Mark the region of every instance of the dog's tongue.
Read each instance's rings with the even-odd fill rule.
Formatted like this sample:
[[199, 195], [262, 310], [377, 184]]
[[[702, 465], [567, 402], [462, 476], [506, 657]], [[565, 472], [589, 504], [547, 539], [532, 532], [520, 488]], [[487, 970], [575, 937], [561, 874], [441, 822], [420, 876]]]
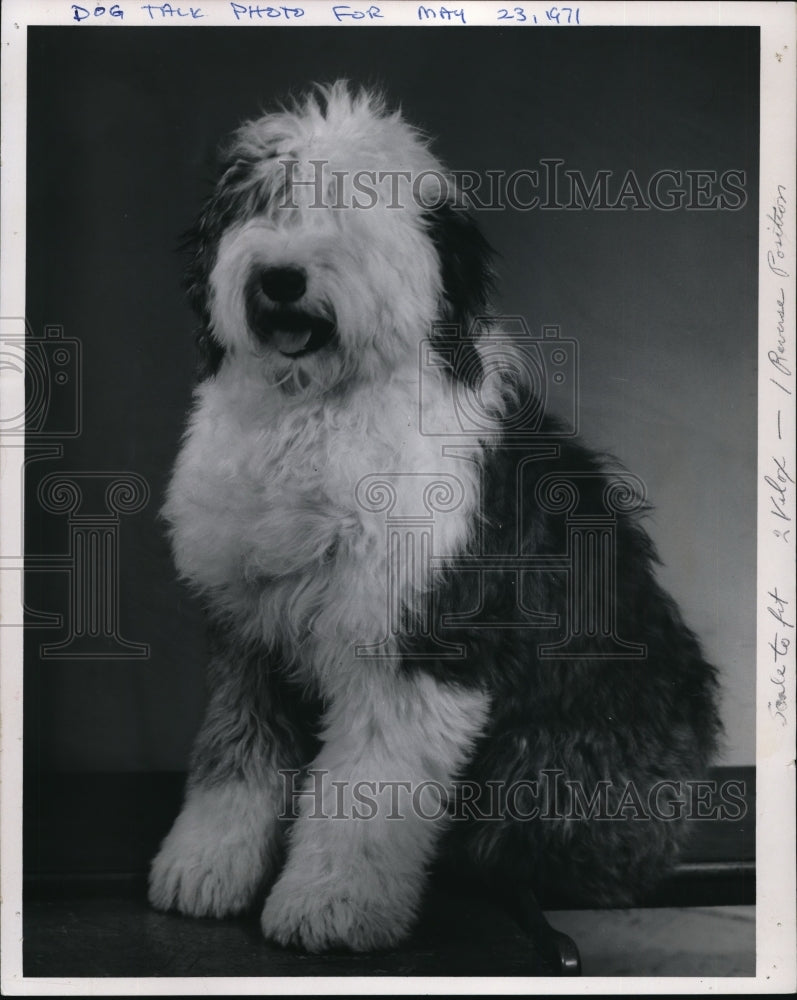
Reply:
[[292, 331], [281, 329], [275, 329], [273, 332], [273, 338], [275, 345], [280, 352], [284, 354], [296, 354], [306, 347], [311, 337], [312, 331], [308, 327], [307, 329]]

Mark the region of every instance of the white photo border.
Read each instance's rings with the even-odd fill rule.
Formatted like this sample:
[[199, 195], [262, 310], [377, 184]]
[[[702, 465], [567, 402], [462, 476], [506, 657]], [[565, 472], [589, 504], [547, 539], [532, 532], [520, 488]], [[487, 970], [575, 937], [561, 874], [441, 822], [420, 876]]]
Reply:
[[[794, 468], [795, 243], [795, 7], [790, 3], [579, 3], [581, 25], [759, 25], [761, 30], [761, 83], [759, 251], [759, 344], [757, 646], [757, 970], [754, 978], [694, 978], [690, 977], [549, 979], [481, 978], [266, 978], [40, 979], [22, 976], [22, 629], [0, 628], [2, 739], [0, 801], [2, 991], [9, 995], [185, 995], [330, 994], [408, 994], [721, 993], [783, 992], [795, 987], [795, 728], [797, 724], [794, 643], [777, 656], [777, 625], [771, 610], [773, 590], [792, 611], [797, 605], [794, 574], [796, 529], [785, 539], [771, 513], [771, 479], [782, 459]], [[28, 26], [74, 24], [74, 4], [5, 0], [2, 12], [2, 179], [0, 317], [24, 331], [25, 302], [26, 108], [26, 31]], [[13, 448], [2, 475], [0, 552], [22, 551], [20, 497], [10, 486], [19, 482], [24, 450]], [[154, 21], [144, 4], [120, 2], [124, 18], [103, 15], [102, 25], [124, 28], [197, 23], [189, 18]], [[0, 371], [0, 417], [24, 411], [24, 381], [18, 372]], [[305, 24], [347, 27], [334, 12], [332, 3], [302, 0], [305, 17], [293, 26], [299, 32]], [[202, 0], [203, 25], [258, 28], [232, 16], [227, 0]], [[495, 25], [500, 3], [463, 1], [452, 6], [466, 10], [468, 24]], [[418, 25], [417, 4], [381, 2], [385, 25]], [[0, 594], [0, 612], [5, 619], [18, 618], [22, 604], [21, 588], [11, 585]], [[795, 524], [794, 480], [782, 509]], [[791, 372], [784, 378], [772, 357], [779, 352]], [[524, 6], [544, 11], [547, 5], [533, 2]], [[450, 30], [468, 30], [452, 22]]]

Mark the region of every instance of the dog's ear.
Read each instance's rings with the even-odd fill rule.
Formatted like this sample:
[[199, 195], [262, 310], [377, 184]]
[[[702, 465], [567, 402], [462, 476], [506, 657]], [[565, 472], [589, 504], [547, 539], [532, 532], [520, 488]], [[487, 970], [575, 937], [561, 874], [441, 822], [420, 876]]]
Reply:
[[215, 252], [215, 245], [209, 238], [206, 216], [209, 204], [193, 228], [184, 235], [180, 248], [188, 257], [184, 273], [183, 284], [190, 305], [201, 321], [195, 340], [198, 354], [196, 376], [201, 382], [216, 375], [225, 355], [225, 349], [214, 336], [211, 329], [210, 305], [208, 299], [208, 283]]
[[445, 321], [463, 325], [463, 335], [469, 332], [470, 323], [486, 309], [494, 280], [494, 273], [492, 265], [493, 250], [468, 212], [446, 202], [426, 212], [425, 219], [429, 234], [439, 255], [446, 312]]
[[197, 376], [201, 380], [215, 376], [225, 355], [225, 349], [212, 334], [209, 299], [209, 279], [214, 265], [219, 241], [224, 231], [240, 213], [246, 197], [244, 182], [251, 172], [251, 164], [238, 158], [222, 163], [219, 178], [211, 195], [206, 201], [196, 222], [183, 237], [179, 249], [188, 256], [184, 274], [184, 286], [189, 302], [200, 320], [201, 325], [196, 340], [199, 355]]
[[190, 304], [200, 319], [201, 327], [196, 339], [199, 352], [198, 377], [202, 380], [213, 376], [217, 373], [226, 353], [224, 347], [215, 337], [212, 331], [209, 296], [209, 278], [215, 264], [218, 245], [224, 232], [237, 219], [245, 218], [257, 208], [258, 186], [251, 183], [255, 161], [234, 149], [223, 156], [213, 193], [207, 198], [196, 222], [184, 236], [180, 248], [187, 256], [184, 278], [184, 285]]
[[196, 376], [200, 381], [204, 381], [215, 376], [218, 372], [226, 353], [225, 349], [213, 335], [209, 328], [205, 326], [200, 329], [196, 336], [196, 343], [198, 356], [196, 372]]
[[458, 327], [461, 346], [451, 357], [451, 351], [446, 351], [446, 360], [455, 378], [470, 384], [477, 384], [481, 378], [482, 370], [477, 349], [469, 339], [475, 319], [485, 313], [494, 282], [494, 273], [492, 265], [493, 250], [468, 212], [446, 202], [424, 213], [426, 225], [440, 260], [443, 299], [441, 321]]
[[212, 254], [206, 235], [206, 228], [203, 224], [204, 211], [194, 226], [183, 235], [179, 248], [186, 258], [183, 279], [183, 286], [190, 305], [205, 327], [209, 321], [208, 280], [212, 265], [210, 258]]

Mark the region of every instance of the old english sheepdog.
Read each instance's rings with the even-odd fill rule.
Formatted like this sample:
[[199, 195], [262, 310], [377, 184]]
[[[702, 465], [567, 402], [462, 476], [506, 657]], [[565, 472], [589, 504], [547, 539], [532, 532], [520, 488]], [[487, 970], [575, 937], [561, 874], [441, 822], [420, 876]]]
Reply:
[[715, 672], [654, 575], [655, 552], [638, 519], [645, 508], [643, 484], [578, 444], [573, 412], [551, 412], [571, 405], [576, 375], [569, 344], [555, 327], [530, 335], [520, 320], [484, 320], [492, 275], [489, 247], [463, 205], [462, 193], [431, 151], [430, 142], [378, 95], [337, 82], [239, 128], [227, 150], [224, 170], [189, 240], [188, 290], [201, 322], [203, 369], [164, 507], [177, 568], [203, 598], [210, 624], [209, 708], [194, 748], [184, 806], [151, 867], [150, 898], [155, 907], [197, 916], [233, 915], [265, 898], [261, 923], [267, 938], [315, 951], [338, 947], [363, 950], [393, 946], [411, 930], [432, 862], [469, 869], [519, 892], [556, 891], [600, 903], [629, 901], [652, 884], [673, 859], [685, 828], [683, 785], [704, 771], [718, 739]]

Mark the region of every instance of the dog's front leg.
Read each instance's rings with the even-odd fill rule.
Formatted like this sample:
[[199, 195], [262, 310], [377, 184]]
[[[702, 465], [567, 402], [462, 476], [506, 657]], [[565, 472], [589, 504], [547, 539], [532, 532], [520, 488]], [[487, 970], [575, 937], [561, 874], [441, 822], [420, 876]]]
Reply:
[[174, 909], [191, 916], [225, 916], [247, 909], [260, 887], [275, 873], [281, 854], [279, 815], [283, 806], [283, 787], [278, 770], [302, 765], [313, 751], [301, 746], [297, 716], [301, 709], [287, 697], [284, 684], [264, 660], [223, 646], [214, 651], [209, 670], [210, 700], [203, 724], [195, 744], [183, 808], [152, 864], [149, 882], [149, 900], [157, 909]]
[[445, 823], [445, 793], [468, 757], [473, 741], [484, 728], [489, 702], [484, 692], [439, 682], [428, 676], [407, 676], [391, 670], [382, 674], [381, 665], [369, 668], [341, 694], [333, 697], [324, 721], [323, 746], [310, 771], [310, 778], [298, 805], [299, 816], [291, 832], [287, 864], [267, 900], [261, 921], [265, 936], [315, 952], [340, 946], [363, 951], [393, 945], [408, 932], [420, 902], [427, 867]]

